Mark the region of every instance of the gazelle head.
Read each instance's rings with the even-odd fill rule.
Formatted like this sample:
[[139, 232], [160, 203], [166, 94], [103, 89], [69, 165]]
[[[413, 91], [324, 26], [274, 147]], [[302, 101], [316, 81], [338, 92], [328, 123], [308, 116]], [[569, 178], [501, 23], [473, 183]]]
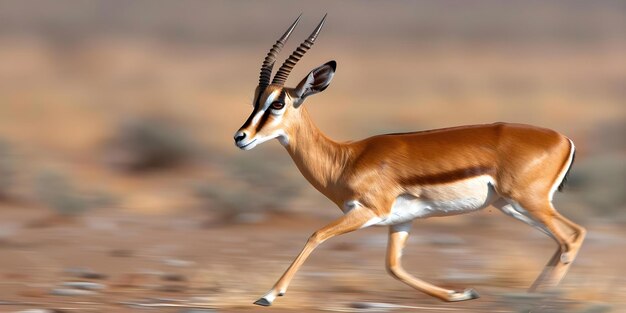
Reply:
[[314, 69], [294, 88], [289, 88], [284, 86], [289, 74], [295, 65], [313, 44], [325, 21], [326, 15], [311, 34], [289, 57], [282, 65], [275, 75], [270, 84], [270, 80], [274, 63], [277, 55], [300, 20], [299, 16], [267, 54], [261, 68], [259, 83], [255, 91], [252, 113], [242, 126], [236, 133], [234, 137], [235, 143], [240, 149], [249, 150], [266, 141], [276, 138], [284, 145], [288, 144], [290, 130], [298, 123], [299, 109], [306, 97], [322, 91], [328, 87], [336, 69], [336, 61], [330, 61]]

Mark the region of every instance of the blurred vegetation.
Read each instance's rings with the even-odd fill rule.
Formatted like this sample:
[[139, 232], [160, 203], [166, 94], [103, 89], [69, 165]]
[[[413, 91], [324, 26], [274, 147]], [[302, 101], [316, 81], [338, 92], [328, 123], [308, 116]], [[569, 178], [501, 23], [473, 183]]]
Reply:
[[117, 201], [113, 195], [102, 191], [86, 190], [79, 189], [72, 183], [68, 177], [60, 173], [52, 171], [45, 171], [36, 176], [35, 191], [37, 199], [44, 204], [54, 210], [57, 215], [64, 216], [74, 216], [85, 212], [93, 208], [104, 207], [115, 205]]
[[11, 146], [9, 143], [4, 141], [0, 139], [0, 200], [5, 199], [9, 197], [9, 191], [13, 183], [15, 172], [14, 158], [13, 158]]
[[153, 116], [142, 116], [129, 119], [119, 125], [110, 141], [105, 146], [105, 156], [107, 163], [116, 168], [125, 171], [139, 172], [171, 168], [190, 160], [193, 150], [192, 140], [182, 125], [170, 119]]
[[597, 213], [606, 217], [626, 217], [626, 159], [620, 155], [609, 154], [596, 157], [575, 163], [569, 178], [568, 183], [577, 193], [582, 201], [588, 206], [590, 211]]
[[233, 181], [229, 183], [223, 180], [214, 180], [196, 185], [195, 194], [204, 204], [205, 208], [220, 215], [222, 222], [228, 223], [245, 222], [254, 222], [260, 220], [266, 212], [278, 212], [285, 213], [289, 211], [292, 200], [298, 198], [303, 187], [303, 181], [301, 177], [289, 176], [295, 172], [292, 166], [286, 166], [281, 158], [264, 158], [260, 160], [249, 155], [244, 155], [226, 159], [221, 162], [222, 167], [226, 169], [227, 174]]

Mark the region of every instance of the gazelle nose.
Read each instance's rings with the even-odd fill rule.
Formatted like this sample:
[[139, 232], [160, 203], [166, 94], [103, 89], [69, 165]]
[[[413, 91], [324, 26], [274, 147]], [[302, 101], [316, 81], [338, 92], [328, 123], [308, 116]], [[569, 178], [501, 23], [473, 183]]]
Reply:
[[241, 141], [246, 138], [246, 133], [242, 132], [237, 132], [234, 137], [235, 143], [237, 143]]

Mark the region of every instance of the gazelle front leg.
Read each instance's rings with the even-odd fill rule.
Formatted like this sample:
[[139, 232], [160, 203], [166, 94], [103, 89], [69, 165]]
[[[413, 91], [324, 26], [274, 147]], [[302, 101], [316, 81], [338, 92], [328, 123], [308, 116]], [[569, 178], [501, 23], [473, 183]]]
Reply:
[[356, 230], [365, 226], [368, 222], [377, 217], [370, 209], [363, 207], [356, 207], [340, 218], [315, 232], [310, 237], [300, 253], [270, 291], [253, 304], [264, 306], [270, 306], [277, 296], [282, 296], [286, 291], [291, 280], [300, 267], [308, 257], [313, 250], [320, 244], [326, 240], [335, 236]]
[[479, 297], [478, 293], [472, 289], [468, 289], [462, 292], [457, 292], [453, 290], [445, 289], [431, 284], [416, 278], [405, 271], [401, 265], [402, 250], [405, 246], [411, 226], [411, 222], [390, 226], [386, 265], [389, 272], [393, 277], [418, 290], [430, 295], [438, 298], [444, 301], [459, 301], [475, 299]]

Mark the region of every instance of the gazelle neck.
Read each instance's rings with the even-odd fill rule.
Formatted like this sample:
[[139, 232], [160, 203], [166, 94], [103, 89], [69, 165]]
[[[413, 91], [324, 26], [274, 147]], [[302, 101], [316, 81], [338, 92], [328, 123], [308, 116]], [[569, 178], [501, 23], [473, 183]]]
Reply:
[[289, 140], [285, 147], [303, 175], [314, 187], [334, 201], [333, 193], [337, 192], [336, 187], [344, 168], [348, 165], [352, 152], [348, 144], [340, 143], [334, 141], [323, 134], [312, 121], [305, 107], [301, 107], [300, 112], [299, 121], [290, 130], [288, 134]]

